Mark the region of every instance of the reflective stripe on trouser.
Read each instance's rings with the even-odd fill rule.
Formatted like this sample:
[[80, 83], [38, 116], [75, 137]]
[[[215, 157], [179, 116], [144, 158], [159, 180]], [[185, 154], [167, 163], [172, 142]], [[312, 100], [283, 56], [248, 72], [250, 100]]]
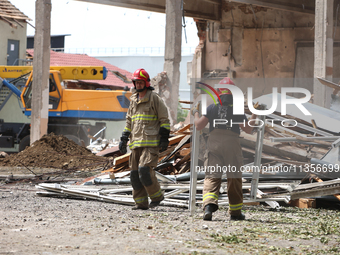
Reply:
[[148, 197], [146, 192], [144, 188], [141, 189], [137, 191], [135, 190], [133, 190], [133, 197], [135, 202], [138, 207], [144, 208], [148, 208]]
[[205, 178], [204, 182], [203, 195], [203, 210], [207, 204], [213, 204], [218, 205], [218, 201], [219, 191], [221, 184], [221, 178]]
[[140, 190], [133, 190], [133, 197], [135, 201], [138, 206], [148, 207], [148, 195], [153, 202], [159, 201], [163, 199], [163, 193], [161, 190], [160, 186], [156, 177], [155, 171], [153, 169], [157, 164], [158, 160], [159, 148], [157, 147], [141, 147], [132, 150], [129, 161], [129, 165], [131, 169], [138, 169], [142, 167], [148, 166], [149, 168], [151, 181], [151, 185], [147, 186], [143, 186]]
[[[215, 166], [217, 170], [217, 166], [228, 168], [228, 166], [236, 168], [237, 172], [227, 172], [227, 190], [229, 201], [229, 213], [232, 215], [240, 215], [243, 203], [242, 180], [242, 173], [240, 168], [243, 164], [242, 150], [240, 144], [238, 134], [229, 130], [215, 129], [210, 133], [207, 146], [208, 154], [205, 162], [206, 170], [208, 166]], [[218, 199], [219, 190], [221, 185], [221, 179], [223, 172], [213, 171], [215, 172], [206, 172], [205, 177], [203, 193], [203, 209], [207, 204], [212, 203], [218, 205], [218, 200], [206, 194], [211, 193], [216, 194]]]

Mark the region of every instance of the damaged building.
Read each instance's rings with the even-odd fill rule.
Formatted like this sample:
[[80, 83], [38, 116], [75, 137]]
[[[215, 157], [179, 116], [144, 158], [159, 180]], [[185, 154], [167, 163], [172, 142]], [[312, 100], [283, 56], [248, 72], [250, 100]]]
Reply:
[[[188, 65], [188, 82], [194, 91], [197, 81], [213, 85], [226, 76], [232, 78], [244, 94], [249, 86], [253, 88], [253, 96], [259, 103], [269, 105], [266, 95], [272, 93], [274, 88], [304, 88], [314, 95], [311, 101], [314, 118], [305, 119], [293, 112], [288, 116], [298, 124], [293, 128], [282, 125], [263, 126], [257, 130], [258, 134], [256, 139], [243, 134], [243, 151], [250, 163], [259, 168], [261, 162], [278, 166], [299, 166], [302, 171], [310, 162], [322, 163], [328, 169], [330, 165], [339, 165], [339, 151], [338, 122], [329, 127], [327, 125], [330, 119], [340, 120], [339, 113], [333, 115], [330, 109], [333, 90], [340, 90], [336, 83], [340, 74], [338, 68], [339, 58], [337, 41], [340, 36], [337, 28], [339, 3], [331, 0], [321, 1], [288, 0], [284, 1], [220, 0], [156, 1], [123, 1], [89, 0], [82, 2], [87, 2], [166, 13], [166, 40], [164, 62], [164, 70], [167, 75], [166, 92], [167, 104], [170, 109], [177, 109], [178, 97], [179, 65], [181, 64], [181, 34], [183, 17], [193, 17], [197, 25], [199, 42], [192, 60]], [[175, 175], [195, 172], [196, 166], [203, 161], [202, 155], [205, 150], [203, 135], [196, 133], [192, 126], [188, 126], [172, 135], [175, 141], [159, 161], [158, 170], [163, 170], [164, 174]], [[279, 186], [271, 184], [270, 189], [280, 189], [277, 193], [269, 191], [269, 196], [256, 189], [262, 185], [267, 187], [265, 182], [258, 186], [259, 177], [248, 175], [244, 187], [250, 202], [262, 201], [289, 201], [292, 191], [302, 188], [298, 185], [307, 179], [305, 172], [301, 171], [301, 176], [295, 177], [300, 181]], [[190, 188], [187, 183], [180, 188], [176, 186], [168, 193], [169, 197], [180, 195], [185, 207], [192, 207], [195, 203], [196, 193], [182, 194], [184, 190], [196, 190], [196, 177], [190, 176]], [[105, 181], [113, 183], [114, 174], [130, 170], [127, 165], [129, 154], [117, 158], [102, 166], [102, 170], [113, 174]], [[319, 191], [303, 195], [295, 194], [295, 198], [339, 193], [338, 180], [333, 180], [327, 192]], [[282, 110], [277, 109], [270, 117], [284, 122], [285, 118], [280, 116]], [[38, 54], [50, 54], [42, 40]], [[165, 182], [176, 184], [177, 180], [172, 180], [159, 174], [158, 177]], [[60, 186], [42, 186], [55, 193]], [[339, 175], [325, 176], [327, 180], [336, 179]], [[176, 112], [170, 110], [171, 118], [175, 120]], [[188, 144], [190, 140], [196, 144], [190, 149]], [[257, 178], [257, 185], [248, 182]], [[318, 176], [309, 176], [310, 179], [317, 178], [322, 182]], [[134, 202], [128, 197], [127, 205]], [[44, 32], [43, 26], [36, 32]], [[270, 203], [273, 208], [278, 204]], [[313, 185], [319, 188], [323, 184]], [[200, 143], [202, 147], [195, 147]]]

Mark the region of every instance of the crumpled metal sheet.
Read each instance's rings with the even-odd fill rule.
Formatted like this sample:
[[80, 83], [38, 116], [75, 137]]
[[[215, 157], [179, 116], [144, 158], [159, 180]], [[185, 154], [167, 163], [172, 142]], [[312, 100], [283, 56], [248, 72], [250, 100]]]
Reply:
[[[291, 104], [287, 104], [286, 111], [287, 115], [289, 115], [298, 118], [307, 122], [312, 123], [311, 121], [313, 118], [315, 122], [318, 127], [327, 130], [334, 133], [340, 133], [340, 113], [311, 103], [303, 103], [302, 105], [313, 115], [306, 115], [295, 105]], [[267, 94], [254, 99], [253, 100], [254, 103], [258, 102], [261, 104], [267, 104], [267, 109], [271, 108], [273, 100], [273, 94]], [[276, 111], [281, 113], [281, 95], [282, 94], [278, 93], [278, 103]], [[287, 99], [294, 99], [293, 97], [287, 96]]]

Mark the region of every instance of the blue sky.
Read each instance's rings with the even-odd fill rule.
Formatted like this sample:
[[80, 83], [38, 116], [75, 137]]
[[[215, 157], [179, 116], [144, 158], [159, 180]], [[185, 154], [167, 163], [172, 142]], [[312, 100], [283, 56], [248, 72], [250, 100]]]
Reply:
[[[52, 35], [68, 34], [72, 35], [66, 37], [65, 44], [65, 48], [103, 48], [126, 47], [164, 47], [165, 41], [165, 14], [143, 11], [132, 9], [96, 4], [70, 0], [52, 0], [51, 31]], [[198, 43], [197, 31], [195, 23], [192, 18], [186, 18], [186, 26], [187, 42], [185, 42], [184, 29], [182, 29], [182, 47], [196, 47]], [[10, 0], [10, 2], [26, 15], [32, 19], [31, 24], [35, 26], [35, 0]], [[34, 29], [28, 25], [27, 28], [27, 35], [34, 35]]]

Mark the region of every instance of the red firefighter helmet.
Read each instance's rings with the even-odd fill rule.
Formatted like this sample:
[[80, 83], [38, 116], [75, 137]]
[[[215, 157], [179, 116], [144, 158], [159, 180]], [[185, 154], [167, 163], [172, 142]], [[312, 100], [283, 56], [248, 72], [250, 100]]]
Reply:
[[149, 74], [142, 68], [138, 69], [133, 73], [132, 79], [133, 83], [137, 80], [141, 80], [145, 81], [145, 85], [147, 88], [150, 87], [150, 81]]
[[[232, 94], [230, 90], [226, 88], [218, 88], [218, 91], [217, 89], [219, 96], [225, 94], [230, 94], [230, 95]], [[235, 85], [234, 82], [228, 77], [226, 77], [220, 81], [219, 84], [226, 84]]]

